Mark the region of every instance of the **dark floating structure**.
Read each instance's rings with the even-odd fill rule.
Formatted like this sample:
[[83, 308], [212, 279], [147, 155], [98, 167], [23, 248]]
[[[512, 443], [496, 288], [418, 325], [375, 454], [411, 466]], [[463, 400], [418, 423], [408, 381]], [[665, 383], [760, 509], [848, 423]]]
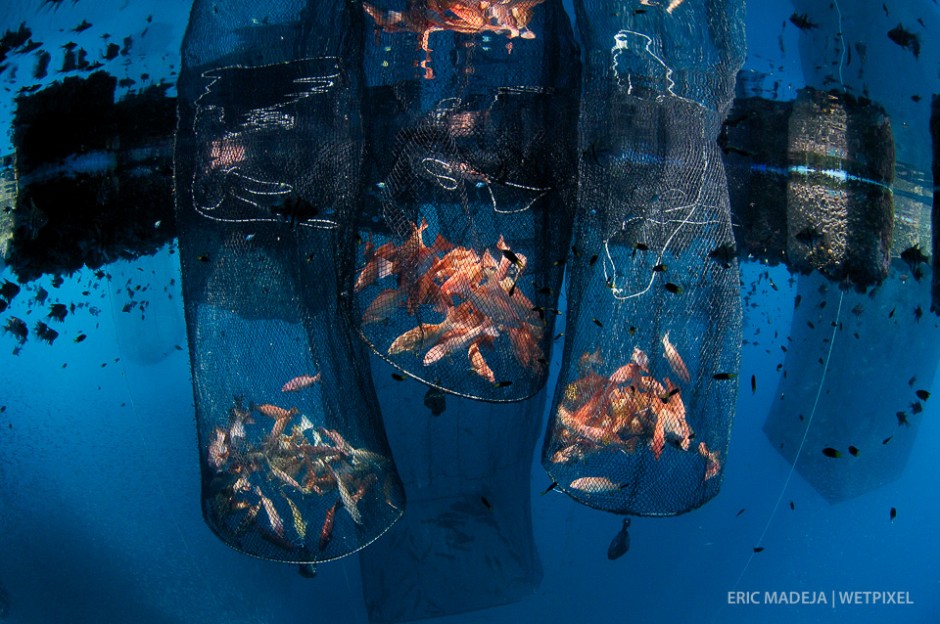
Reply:
[[[6, 159], [0, 191], [0, 252], [23, 283], [44, 274], [60, 274], [153, 252], [177, 235], [172, 210], [172, 146], [175, 131], [176, 99], [166, 94], [168, 85], [156, 85], [114, 102], [116, 79], [99, 70], [86, 78], [70, 77], [43, 90], [18, 96], [14, 135], [15, 155]], [[859, 289], [879, 284], [887, 274], [890, 257], [899, 257], [901, 249], [892, 250], [894, 151], [890, 122], [878, 104], [840, 92], [803, 89], [795, 103], [749, 97], [741, 86], [717, 139], [727, 174], [737, 257], [786, 266], [804, 274], [816, 269], [834, 281], [846, 280]], [[394, 151], [378, 151], [369, 167], [372, 177], [380, 176], [383, 160], [393, 160]], [[374, 141], [395, 143], [390, 130], [371, 129]], [[417, 97], [400, 84], [392, 95], [406, 102]], [[828, 140], [842, 140], [839, 159], [826, 152]], [[524, 190], [494, 183], [496, 192], [524, 194]], [[368, 115], [385, 114], [393, 128], [397, 117], [384, 109]], [[605, 158], [604, 146], [594, 146], [592, 158]], [[381, 223], [369, 223], [368, 229], [391, 234]], [[381, 97], [387, 88], [376, 85], [369, 92]], [[386, 210], [379, 197], [376, 215], [381, 218]], [[936, 113], [931, 126], [934, 138], [939, 134]], [[538, 194], [534, 206], [552, 199]], [[548, 271], [541, 281], [554, 283]], [[425, 149], [432, 145], [425, 129]], [[470, 152], [478, 158], [487, 157], [485, 152]], [[454, 109], [449, 116], [469, 115]], [[450, 179], [438, 170], [438, 180]]]
[[741, 226], [736, 233], [740, 253], [774, 264], [784, 262], [792, 271], [808, 274], [815, 269], [833, 281], [848, 283], [859, 290], [882, 283], [888, 274], [894, 218], [894, 203], [891, 188], [895, 174], [894, 145], [890, 122], [882, 108], [868, 100], [840, 92], [804, 88], [794, 102], [779, 102], [750, 97], [737, 99], [723, 127], [719, 141], [727, 168], [734, 220]]
[[18, 96], [13, 128], [13, 186], [16, 192], [2, 209], [13, 217], [7, 222], [5, 261], [24, 283], [45, 274], [69, 274], [84, 266], [94, 269], [114, 261], [153, 253], [176, 236], [172, 207], [173, 170], [172, 149], [176, 124], [176, 100], [166, 95], [170, 84], [155, 85], [115, 102], [116, 77], [98, 71], [85, 78], [71, 77], [33, 94]]

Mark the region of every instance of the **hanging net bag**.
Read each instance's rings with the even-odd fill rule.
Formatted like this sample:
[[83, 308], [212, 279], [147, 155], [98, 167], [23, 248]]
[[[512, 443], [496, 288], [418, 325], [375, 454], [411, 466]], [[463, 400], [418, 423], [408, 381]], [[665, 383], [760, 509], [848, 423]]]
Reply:
[[741, 306], [726, 181], [716, 140], [723, 111], [729, 102], [740, 51], [727, 44], [741, 33], [741, 7], [722, 2], [673, 4], [649, 9], [647, 13], [611, 17], [607, 3], [577, 3], [583, 35], [589, 46], [582, 108], [579, 210], [569, 280], [565, 352], [541, 462], [560, 489], [584, 504], [616, 513], [671, 516], [700, 506], [718, 492], [735, 405], [741, 334]]
[[358, 244], [348, 261], [348, 283], [354, 316], [364, 338], [375, 352], [405, 373], [435, 387], [467, 397], [493, 401], [522, 400], [544, 386], [565, 254], [573, 219], [578, 75], [578, 55], [561, 2], [510, 2], [490, 4], [456, 1], [443, 8], [432, 2], [364, 4], [367, 15], [366, 70], [368, 117], [364, 204], [358, 224]]
[[357, 14], [344, 2], [284, 3], [260, 26], [243, 15], [216, 11], [212, 2], [196, 2], [184, 45], [184, 64], [180, 82], [180, 117], [176, 174], [180, 252], [200, 451], [203, 514], [208, 525], [224, 542], [244, 553], [272, 560], [307, 563], [335, 559], [361, 549], [386, 531], [403, 514], [403, 492], [385, 437], [365, 351], [339, 304], [337, 271], [342, 225], [354, 212], [358, 201], [361, 153], [360, 90], [357, 78], [361, 59]]

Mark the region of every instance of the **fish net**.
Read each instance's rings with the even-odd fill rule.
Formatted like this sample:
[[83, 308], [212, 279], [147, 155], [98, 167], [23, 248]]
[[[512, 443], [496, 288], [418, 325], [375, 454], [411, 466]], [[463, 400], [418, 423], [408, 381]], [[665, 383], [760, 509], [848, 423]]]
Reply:
[[382, 357], [408, 375], [454, 394], [491, 401], [522, 400], [544, 386], [566, 248], [570, 238], [574, 201], [578, 75], [577, 51], [561, 2], [546, 2], [505, 2], [489, 5], [454, 1], [441, 8], [430, 2], [364, 4], [366, 11], [367, 152], [364, 170], [365, 190], [356, 239], [344, 271], [355, 319], [366, 342]]
[[894, 215], [894, 203], [891, 188], [895, 173], [894, 144], [890, 121], [881, 107], [849, 95], [806, 88], [800, 91], [790, 118], [788, 154], [790, 173], [787, 190], [787, 255], [791, 269], [806, 272], [815, 269], [834, 280], [847, 280], [861, 288], [880, 283], [888, 274]]
[[382, 411], [408, 501], [408, 513], [378, 542], [359, 554], [364, 596], [369, 618], [372, 622], [400, 622], [463, 613], [519, 601], [535, 592], [543, 576], [532, 528], [530, 489], [532, 458], [541, 427], [546, 395], [544, 390], [528, 401], [498, 404], [485, 403], [451, 395], [411, 380], [397, 381], [390, 376], [390, 366], [375, 356], [373, 370]]
[[819, 273], [799, 276], [796, 291], [800, 301], [793, 315], [790, 337], [774, 401], [763, 428], [769, 442], [819, 494], [831, 503], [853, 499], [899, 479], [904, 472], [921, 423], [934, 398], [917, 393], [931, 386], [938, 367], [938, 328], [926, 318], [918, 317], [928, 309], [930, 298], [929, 279], [904, 283], [899, 277], [910, 269], [903, 261], [895, 260], [888, 280], [868, 293], [841, 290]]
[[184, 47], [184, 64], [180, 82], [180, 122], [176, 158], [177, 211], [185, 309], [190, 348], [202, 478], [202, 502], [205, 521], [222, 540], [239, 551], [267, 559], [292, 562], [323, 562], [356, 552], [385, 532], [402, 514], [404, 495], [387, 443], [364, 348], [339, 304], [337, 270], [342, 224], [353, 214], [358, 201], [361, 151], [358, 73], [359, 28], [346, 2], [297, 4], [263, 25], [237, 22], [245, 16], [218, 15], [210, 3], [196, 2]]
[[[742, 7], [736, 3], [679, 3], [672, 13], [664, 5], [630, 17], [612, 18], [603, 3], [577, 3], [579, 25], [588, 42], [588, 74], [582, 102], [579, 211], [569, 272], [565, 351], [541, 462], [554, 482], [577, 501], [606, 511], [644, 515], [675, 515], [700, 506], [719, 491], [735, 405], [741, 334], [739, 283], [725, 177], [716, 140], [722, 113], [729, 102], [740, 51], [732, 45], [741, 31]], [[696, 52], [710, 61], [713, 76], [691, 66]], [[704, 43], [704, 50], [686, 50], [681, 43], [691, 32]]]

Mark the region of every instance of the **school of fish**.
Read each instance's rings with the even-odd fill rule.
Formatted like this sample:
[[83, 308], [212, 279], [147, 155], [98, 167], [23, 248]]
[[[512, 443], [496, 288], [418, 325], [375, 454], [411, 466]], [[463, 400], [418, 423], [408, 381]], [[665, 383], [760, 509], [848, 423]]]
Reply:
[[[342, 508], [352, 523], [362, 526], [364, 510], [372, 506], [362, 501], [369, 496], [398, 511], [402, 506], [401, 488], [389, 470], [389, 459], [377, 453], [352, 446], [338, 430], [317, 426], [295, 407], [287, 408], [270, 403], [246, 405], [241, 398], [236, 398], [228, 413], [227, 425], [214, 427], [207, 449], [207, 463], [213, 474], [211, 489], [214, 493], [210, 510], [216, 526], [225, 527], [238, 542], [251, 530], [283, 552], [301, 559], [315, 560], [331, 543], [335, 526], [340, 522], [337, 511]], [[320, 373], [295, 377], [282, 385], [282, 392], [299, 392], [319, 382]], [[313, 535], [308, 526], [320, 526], [319, 534]], [[375, 486], [381, 479], [383, 483], [380, 493]]]
[[356, 291], [394, 279], [395, 285], [384, 289], [376, 295], [363, 314], [362, 325], [384, 321], [401, 310], [412, 316], [426, 305], [444, 317], [439, 323], [421, 323], [397, 337], [387, 349], [390, 356], [411, 352], [421, 355], [423, 366], [430, 366], [458, 353], [465, 353], [470, 370], [490, 383], [499, 383], [484, 354], [494, 348], [495, 343], [505, 337], [519, 366], [539, 374], [547, 363], [540, 345], [543, 335], [543, 323], [531, 301], [522, 291], [520, 279], [524, 272], [527, 260], [523, 254], [513, 252], [502, 236], [495, 244], [496, 254], [485, 248], [482, 253], [450, 243], [439, 234], [429, 248], [422, 237], [429, 224], [423, 220], [420, 225], [413, 225], [410, 237], [400, 244], [388, 242], [375, 249], [370, 241], [365, 244], [365, 265], [359, 272], [355, 285]]
[[[681, 390], [668, 376], [658, 381], [649, 370], [649, 355], [635, 347], [630, 360], [606, 376], [597, 371], [605, 365], [599, 350], [582, 355], [579, 361], [579, 378], [568, 384], [558, 406], [555, 435], [556, 445], [551, 461], [556, 464], [565, 464], [582, 460], [590, 454], [615, 451], [632, 454], [645, 447], [657, 462], [661, 459], [668, 441], [681, 451], [689, 451], [694, 434], [686, 419], [686, 411]], [[614, 493], [623, 487], [602, 476], [583, 476], [570, 483], [568, 488], [588, 494]], [[690, 381], [689, 372], [677, 349], [671, 342], [668, 331], [662, 338], [663, 356], [673, 372], [684, 384]], [[721, 466], [717, 452], [709, 450], [704, 441], [695, 448], [705, 461], [703, 482], [717, 476]]]

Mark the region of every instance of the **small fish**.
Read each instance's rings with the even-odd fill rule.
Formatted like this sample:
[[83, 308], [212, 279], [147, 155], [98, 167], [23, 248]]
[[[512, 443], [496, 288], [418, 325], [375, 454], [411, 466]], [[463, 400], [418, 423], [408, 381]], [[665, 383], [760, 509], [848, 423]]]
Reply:
[[740, 516], [745, 512], [745, 508], [741, 508], [737, 513], [735, 517], [739, 517]]
[[489, 366], [481, 352], [478, 343], [474, 342], [468, 349], [468, 356], [472, 371], [485, 379], [491, 383], [495, 384], [495, 374]]
[[909, 426], [909, 422], [904, 411], [899, 411], [895, 413], [898, 421], [898, 426]]
[[723, 243], [709, 253], [709, 257], [721, 263], [726, 268], [730, 268], [732, 260], [736, 257], [736, 250], [733, 244], [729, 243]]
[[597, 261], [599, 256], [595, 254], [594, 256], [593, 254], [589, 260], [589, 266], [593, 266]]
[[488, 510], [492, 510], [493, 509], [493, 505], [492, 504], [485, 496], [481, 496], [480, 498], [481, 502]]
[[686, 383], [690, 383], [690, 374], [683, 360], [677, 350], [669, 339], [669, 331], [667, 331], [662, 338], [662, 342], [664, 350], [664, 356], [673, 371]]
[[513, 264], [518, 267], [522, 267], [525, 265], [520, 258], [510, 250], [508, 249], [501, 249], [503, 256]]
[[83, 333], [81, 333], [73, 339], [75, 343], [80, 343], [84, 341], [87, 337], [87, 335]]
[[911, 406], [912, 414], [917, 415], [915, 414], [920, 414], [923, 410], [923, 408], [920, 402], [915, 402], [911, 404]]
[[256, 485], [255, 490], [260, 498], [270, 524], [271, 528], [277, 536], [279, 538], [284, 539], [284, 530], [283, 523], [272, 502], [268, 497], [264, 496], [261, 490]]
[[79, 33], [84, 31], [92, 27], [92, 24], [87, 21], [83, 19], [81, 23], [72, 29], [73, 32]]
[[850, 445], [848, 448], [849, 453], [854, 457], [858, 457], [859, 453], [859, 449], [857, 447]]
[[557, 487], [558, 483], [557, 481], [553, 481], [545, 490], [541, 492], [542, 497]]
[[751, 381], [752, 393], [756, 393], [756, 376], [752, 374], [751, 379]]
[[501, 381], [494, 384], [496, 388], [501, 388], [508, 387], [512, 385], [512, 381]]
[[311, 386], [319, 381], [321, 377], [321, 373], [312, 376], [304, 374], [293, 378], [282, 386], [281, 391], [284, 392], [295, 392]]
[[58, 332], [39, 320], [34, 327], [34, 332], [39, 340], [45, 342], [50, 345], [52, 345], [58, 336]]
[[810, 21], [806, 13], [801, 14], [794, 12], [788, 20], [801, 30], [807, 31], [818, 28], [818, 24]]
[[18, 285], [5, 279], [3, 283], [0, 287], [0, 296], [7, 300], [9, 302], [18, 295], [21, 289]]
[[628, 529], [631, 523], [631, 518], [624, 518], [621, 528], [611, 541], [608, 548], [607, 556], [609, 560], [615, 560], [628, 552], [630, 545], [630, 539]]
[[678, 285], [671, 282], [667, 282], [664, 286], [667, 291], [674, 294], [682, 294], [684, 291], [682, 287]]
[[667, 404], [671, 398], [680, 392], [680, 388], [674, 387], [668, 392], [664, 394], [659, 397], [663, 404]]
[[889, 512], [889, 516], [890, 522], [892, 522], [893, 523], [897, 516], [897, 512], [895, 507], [891, 507]]
[[888, 319], [893, 318], [894, 315], [896, 310], [896, 306], [892, 308], [893, 309], [889, 312]]
[[802, 299], [802, 295], [796, 295], [795, 299], [794, 300], [794, 310], [798, 309], [800, 305]]
[[900, 22], [898, 25], [887, 33], [888, 38], [902, 48], [910, 51], [914, 55], [915, 59], [919, 58], [921, 42], [918, 36], [905, 28]]
[[754, 553], [759, 553], [764, 551], [766, 549], [763, 547], [754, 547], [753, 550]]
[[286, 420], [299, 413], [298, 408], [294, 407], [287, 409], [271, 404], [252, 405], [253, 410], [258, 412], [275, 420]]
[[926, 390], [922, 389], [920, 389], [916, 391], [916, 393], [917, 397], [923, 401], [927, 401], [930, 397], [930, 393]]
[[822, 449], [822, 453], [827, 457], [832, 458], [838, 458], [842, 457], [842, 453], [839, 451], [831, 447], [827, 447]]
[[306, 537], [307, 525], [297, 505], [285, 494], [281, 492], [282, 496], [287, 503], [291, 510], [294, 529], [300, 539], [305, 541]]
[[714, 380], [731, 380], [736, 378], [738, 376], [734, 373], [726, 372], [717, 373], [712, 376]]
[[570, 489], [579, 490], [589, 494], [620, 491], [620, 487], [605, 477], [582, 477], [573, 481], [570, 485]]
[[667, 269], [667, 265], [663, 264], [657, 264], [651, 269], [655, 272], [665, 272]]
[[917, 305], [915, 308], [914, 313], [915, 321], [920, 321], [923, 315], [923, 310], [921, 306]]
[[795, 510], [795, 506], [794, 501], [791, 500], [789, 503], [789, 506], [791, 510]]
[[908, 381], [908, 385], [911, 387], [913, 387], [913, 386], [916, 381], [916, 376], [912, 376]]
[[446, 396], [444, 392], [438, 388], [434, 387], [429, 387], [424, 397], [423, 402], [426, 407], [431, 410], [432, 416], [438, 416], [446, 410]]
[[318, 547], [321, 552], [327, 548], [332, 538], [335, 519], [335, 512], [342, 502], [338, 499], [327, 511], [325, 517], [320, 533]]
[[883, 445], [887, 445], [891, 440], [894, 437], [892, 436], [888, 436], [887, 438], [883, 439], [882, 443]]
[[596, 318], [592, 318], [593, 323], [599, 327], [603, 328], [603, 323], [599, 320]]
[[298, 565], [298, 572], [301, 577], [311, 579], [316, 577], [316, 568], [314, 564], [310, 563], [303, 563]]
[[400, 382], [405, 380], [404, 376], [398, 373], [391, 373], [391, 377], [395, 380]]

